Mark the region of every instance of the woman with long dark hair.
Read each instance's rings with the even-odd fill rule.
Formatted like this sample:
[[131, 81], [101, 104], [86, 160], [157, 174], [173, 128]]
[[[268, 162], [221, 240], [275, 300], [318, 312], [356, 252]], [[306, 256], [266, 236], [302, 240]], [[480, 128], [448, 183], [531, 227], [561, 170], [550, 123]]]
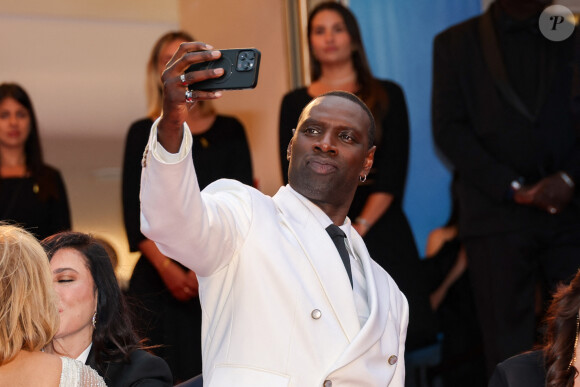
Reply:
[[568, 285], [562, 284], [555, 293], [545, 317], [546, 329], [544, 336], [544, 343], [535, 351], [517, 355], [499, 364], [491, 378], [489, 387], [580, 387], [580, 351], [579, 347], [580, 321], [580, 269]]
[[66, 191], [60, 171], [44, 163], [36, 117], [31, 100], [26, 92], [20, 85], [13, 83], [2, 83], [0, 87], [0, 220], [21, 225], [40, 239], [57, 232], [71, 229], [71, 224], [69, 206]]
[[44, 239], [42, 244], [48, 256], [53, 276], [53, 281], [59, 301], [60, 326], [51, 343], [45, 348], [46, 352], [55, 353], [80, 360], [95, 369], [105, 380], [109, 387], [140, 386], [163, 387], [173, 385], [172, 375], [165, 361], [143, 350], [132, 328], [129, 312], [115, 276], [111, 261], [104, 246], [95, 238], [87, 234], [75, 232], [63, 232]]

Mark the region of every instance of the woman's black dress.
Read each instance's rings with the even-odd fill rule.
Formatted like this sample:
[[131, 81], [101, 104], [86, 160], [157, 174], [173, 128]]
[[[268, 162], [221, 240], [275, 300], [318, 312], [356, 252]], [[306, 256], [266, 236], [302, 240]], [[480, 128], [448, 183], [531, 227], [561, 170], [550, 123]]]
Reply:
[[72, 229], [69, 205], [65, 186], [60, 172], [46, 164], [41, 171], [42, 177], [33, 176], [18, 178], [6, 178], [0, 179], [0, 220], [22, 226], [32, 233], [40, 240], [55, 233]]
[[[187, 302], [178, 301], [169, 292], [155, 268], [146, 257], [141, 256], [136, 265], [131, 278], [128, 293], [135, 314], [134, 323], [140, 335], [148, 339], [147, 345], [161, 345], [153, 351], [166, 360], [171, 369], [175, 382], [186, 380], [202, 372], [201, 353], [201, 309], [198, 297]], [[232, 117], [218, 115], [213, 125], [205, 133], [193, 136], [193, 160], [201, 189], [219, 178], [232, 178], [252, 186], [253, 180], [252, 167], [249, 148], [243, 126], [238, 120]], [[127, 135], [123, 171], [123, 206], [125, 226], [131, 251], [138, 251], [138, 244], [147, 238], [140, 232], [140, 203], [139, 199], [142, 156], [148, 140], [151, 127], [154, 122], [150, 119], [142, 119], [132, 124]], [[184, 271], [189, 270], [182, 266]]]

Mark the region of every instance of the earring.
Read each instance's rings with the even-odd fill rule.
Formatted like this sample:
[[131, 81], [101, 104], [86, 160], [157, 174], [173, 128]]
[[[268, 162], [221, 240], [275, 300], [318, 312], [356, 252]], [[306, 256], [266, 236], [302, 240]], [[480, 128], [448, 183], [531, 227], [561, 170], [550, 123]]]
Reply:
[[96, 328], [97, 318], [97, 312], [95, 312], [92, 317], [92, 324], [93, 328]]
[[359, 180], [362, 184], [363, 183], [366, 181], [367, 177], [367, 175], [363, 175], [365, 176], [359, 176]]

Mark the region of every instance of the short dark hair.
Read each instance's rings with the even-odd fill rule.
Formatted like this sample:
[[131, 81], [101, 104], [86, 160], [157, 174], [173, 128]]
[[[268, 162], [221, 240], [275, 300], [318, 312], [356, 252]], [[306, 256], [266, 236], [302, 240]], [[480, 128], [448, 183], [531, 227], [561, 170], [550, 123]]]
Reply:
[[139, 348], [138, 338], [133, 330], [128, 307], [118, 284], [110, 258], [107, 252], [98, 239], [88, 234], [77, 232], [61, 232], [44, 239], [41, 243], [47, 254], [50, 261], [58, 250], [69, 248], [76, 250], [85, 258], [87, 266], [91, 274], [98, 294], [97, 307], [97, 322], [93, 333], [92, 342], [97, 367], [102, 371], [105, 362], [122, 360], [127, 361], [133, 351]]
[[[370, 123], [368, 129], [368, 150], [373, 146], [374, 142], [376, 128], [376, 124], [372, 113], [366, 104], [358, 97], [354, 94], [346, 91], [338, 90], [333, 90], [320, 95], [314, 98], [307, 106], [314, 101], [320, 98], [328, 96], [334, 96], [344, 98], [356, 104], [362, 108], [367, 115]], [[300, 115], [299, 122], [302, 120], [302, 115], [304, 114], [305, 108]]]

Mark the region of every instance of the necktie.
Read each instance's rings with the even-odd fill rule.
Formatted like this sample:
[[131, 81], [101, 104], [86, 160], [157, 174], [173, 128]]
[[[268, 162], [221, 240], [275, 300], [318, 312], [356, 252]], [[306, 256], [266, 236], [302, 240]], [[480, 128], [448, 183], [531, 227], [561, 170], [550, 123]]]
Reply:
[[326, 228], [326, 230], [331, 238], [337, 249], [340, 255], [346, 270], [352, 287], [353, 283], [350, 261], [350, 258], [345, 245], [345, 241], [346, 235], [338, 226], [332, 224]]

